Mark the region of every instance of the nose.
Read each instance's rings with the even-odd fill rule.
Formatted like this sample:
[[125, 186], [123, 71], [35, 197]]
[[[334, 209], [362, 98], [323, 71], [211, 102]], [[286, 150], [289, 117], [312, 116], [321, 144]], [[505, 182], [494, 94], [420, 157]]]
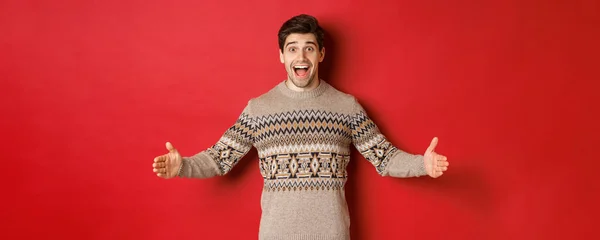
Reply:
[[306, 53], [303, 51], [299, 51], [298, 58], [300, 61], [303, 61], [307, 59], [305, 55]]

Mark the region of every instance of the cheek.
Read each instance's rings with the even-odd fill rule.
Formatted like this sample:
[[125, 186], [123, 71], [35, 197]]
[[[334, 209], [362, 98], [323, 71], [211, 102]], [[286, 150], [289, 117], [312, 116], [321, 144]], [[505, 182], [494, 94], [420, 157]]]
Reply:
[[320, 60], [320, 55], [316, 53], [314, 55], [313, 53], [310, 57], [311, 61], [314, 63], [319, 62]]
[[292, 63], [294, 59], [294, 56], [290, 55], [286, 55], [284, 59], [285, 59], [285, 63], [288, 64]]

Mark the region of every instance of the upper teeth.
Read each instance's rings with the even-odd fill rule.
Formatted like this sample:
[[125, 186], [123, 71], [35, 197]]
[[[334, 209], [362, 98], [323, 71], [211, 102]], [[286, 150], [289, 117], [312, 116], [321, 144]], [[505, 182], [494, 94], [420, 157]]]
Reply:
[[308, 66], [296, 66], [293, 68], [306, 68], [307, 70]]

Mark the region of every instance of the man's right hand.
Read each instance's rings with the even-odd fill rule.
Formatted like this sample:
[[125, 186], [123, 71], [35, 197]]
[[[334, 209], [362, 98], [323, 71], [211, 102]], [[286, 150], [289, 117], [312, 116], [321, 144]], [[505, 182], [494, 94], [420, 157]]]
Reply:
[[178, 175], [179, 169], [182, 163], [182, 158], [178, 151], [174, 148], [170, 142], [166, 142], [166, 147], [169, 153], [159, 156], [154, 158], [153, 169], [154, 173], [159, 177], [167, 179], [172, 178]]

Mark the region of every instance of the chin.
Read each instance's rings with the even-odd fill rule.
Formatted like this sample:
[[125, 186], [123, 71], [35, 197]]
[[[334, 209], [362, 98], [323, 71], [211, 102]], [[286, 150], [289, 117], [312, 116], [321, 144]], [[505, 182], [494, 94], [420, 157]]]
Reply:
[[312, 82], [312, 79], [303, 79], [299, 80], [297, 79], [293, 79], [292, 82], [295, 86], [301, 88], [305, 88], [309, 86]]

